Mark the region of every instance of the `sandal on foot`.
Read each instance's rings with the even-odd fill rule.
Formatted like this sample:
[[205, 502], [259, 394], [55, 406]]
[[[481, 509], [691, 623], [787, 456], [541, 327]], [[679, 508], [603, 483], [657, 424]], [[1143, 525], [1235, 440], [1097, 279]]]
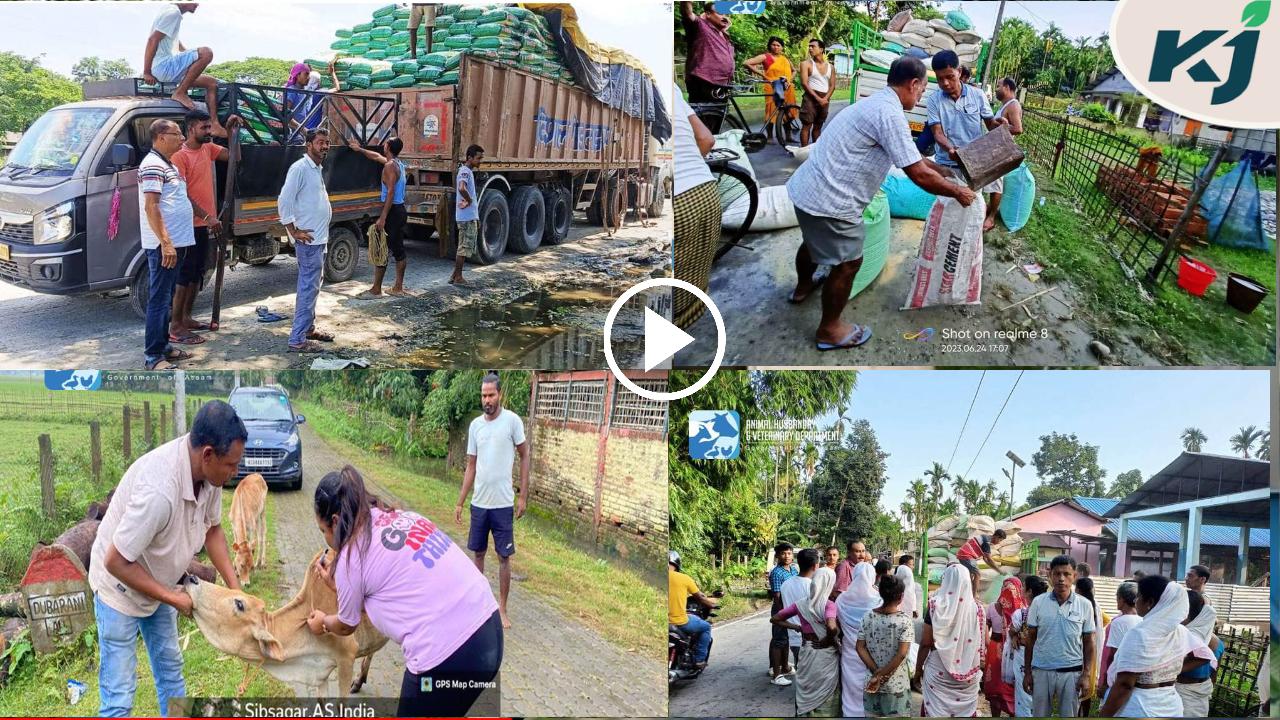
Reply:
[[171, 334], [169, 336], [169, 342], [171, 343], [187, 345], [198, 345], [206, 342], [205, 338], [194, 334], [184, 337]]
[[826, 343], [819, 341], [816, 344], [817, 349], [824, 352], [834, 350], [854, 348], [865, 344], [870, 338], [872, 334], [871, 328], [864, 326], [859, 326], [838, 344]]
[[812, 277], [812, 286], [808, 293], [797, 299], [794, 290], [788, 295], [787, 303], [794, 304], [801, 304], [822, 286], [829, 277], [829, 273], [815, 273]]
[[306, 339], [323, 342], [334, 342], [334, 335], [322, 331], [312, 330], [306, 334]]
[[163, 367], [158, 367], [163, 360], [156, 360], [156, 361], [144, 363], [144, 369], [149, 371], [158, 370], [174, 370], [178, 369], [178, 366], [170, 363]]
[[289, 345], [288, 352], [307, 354], [317, 354], [325, 352], [314, 340], [308, 340], [299, 346]]

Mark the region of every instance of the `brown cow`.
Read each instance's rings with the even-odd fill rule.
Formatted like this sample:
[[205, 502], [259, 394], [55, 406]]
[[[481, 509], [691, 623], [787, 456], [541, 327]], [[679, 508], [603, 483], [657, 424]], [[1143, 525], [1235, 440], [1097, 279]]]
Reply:
[[252, 568], [265, 565], [266, 547], [265, 506], [267, 487], [265, 480], [259, 473], [253, 473], [242, 479], [234, 491], [230, 514], [234, 535], [232, 548], [234, 555], [234, 568], [242, 586], [249, 587]]
[[[313, 567], [323, 554], [318, 552], [309, 565], [302, 588], [290, 602], [276, 611], [268, 612], [262, 600], [251, 595], [189, 577], [184, 579], [183, 588], [192, 598], [194, 620], [201, 632], [216, 649], [246, 661], [246, 676], [239, 689], [242, 695], [249, 681], [249, 662], [283, 681], [302, 684], [308, 688], [311, 695], [319, 696], [336, 667], [340, 692], [344, 695], [358, 692], [366, 680], [373, 656], [389, 639], [374, 628], [365, 614], [355, 634], [344, 637], [329, 633], [317, 636], [308, 629], [306, 621], [310, 612], [317, 609], [331, 615], [338, 612], [337, 594], [317, 577]], [[354, 660], [363, 658], [359, 677], [352, 682]], [[326, 568], [333, 570], [333, 556], [328, 554]]]

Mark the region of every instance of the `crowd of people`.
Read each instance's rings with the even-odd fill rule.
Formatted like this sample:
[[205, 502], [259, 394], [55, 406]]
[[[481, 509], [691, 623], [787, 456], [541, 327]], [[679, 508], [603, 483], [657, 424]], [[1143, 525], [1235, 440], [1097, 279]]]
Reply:
[[[772, 604], [768, 683], [793, 687], [796, 717], [976, 717], [980, 695], [985, 696], [991, 717], [1206, 717], [1223, 644], [1213, 632], [1217, 617], [1203, 591], [1209, 569], [1195, 565], [1187, 575], [1185, 587], [1162, 576], [1137, 574], [1116, 591], [1117, 617], [1109, 617], [1098, 603], [1088, 565], [1063, 554], [1050, 561], [1047, 575], [1004, 576], [994, 603], [981, 602], [970, 563], [955, 562], [945, 568], [938, 586], [925, 594], [915, 575], [915, 556], [901, 555], [892, 569], [888, 557], [875, 558], [860, 540], [853, 540], [843, 561], [837, 546], [797, 549], [785, 542], [774, 547], [775, 566], [768, 572], [767, 585]], [[697, 662], [705, 667], [712, 626], [683, 612], [689, 596], [712, 608], [716, 604], [672, 564], [671, 620], [697, 636]]]
[[[169, 119], [157, 119], [149, 128], [150, 150], [138, 168], [140, 235], [149, 270], [144, 341], [144, 368], [174, 369], [194, 355], [184, 348], [206, 343], [203, 333], [220, 330], [217, 322], [196, 320], [192, 315], [211, 254], [210, 243], [224, 232], [216, 199], [215, 163], [229, 160], [228, 148], [213, 141], [238, 131], [244, 120], [232, 113], [223, 126], [217, 116], [197, 107], [187, 93], [193, 86], [204, 91], [206, 98], [217, 98], [218, 80], [204, 73], [214, 55], [207, 46], [188, 51], [178, 39], [183, 16], [197, 11], [198, 3], [167, 4], [155, 18], [144, 52], [143, 79], [150, 84], [177, 83], [170, 97], [188, 108], [184, 128]], [[288, 142], [303, 144], [304, 154], [289, 169], [278, 200], [279, 218], [295, 250], [298, 272], [294, 312], [287, 351], [308, 354], [322, 353], [322, 342], [334, 342], [334, 335], [315, 327], [316, 304], [323, 279], [332, 208], [325, 184], [323, 164], [332, 145], [322, 103], [317, 102], [321, 76], [304, 62], [293, 65], [281, 105], [289, 124]], [[399, 157], [405, 143], [394, 135], [386, 137], [375, 152], [348, 138], [346, 145], [381, 166], [381, 209], [370, 231], [370, 257], [375, 267], [372, 286], [358, 297], [384, 297], [383, 282], [389, 259], [395, 260], [395, 281], [384, 295], [412, 295], [404, 286], [407, 257], [404, 244], [408, 215], [405, 205], [406, 169]], [[472, 144], [456, 174], [455, 225], [459, 240], [450, 284], [466, 286], [461, 270], [466, 259], [476, 253], [479, 233], [478, 208], [474, 172], [484, 158], [484, 148]], [[415, 3], [412, 33], [421, 25], [429, 39], [435, 12]], [[259, 319], [267, 323], [287, 317], [259, 310]], [[332, 88], [339, 87], [332, 61], [328, 69]]]

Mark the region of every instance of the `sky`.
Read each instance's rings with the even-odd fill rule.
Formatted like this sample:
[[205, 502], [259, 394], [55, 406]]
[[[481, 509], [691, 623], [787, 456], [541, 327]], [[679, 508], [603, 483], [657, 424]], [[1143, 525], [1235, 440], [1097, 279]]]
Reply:
[[[1017, 470], [1015, 492], [1019, 504], [1038, 483], [1031, 457], [1040, 449], [1039, 437], [1054, 432], [1077, 435], [1082, 442], [1099, 447], [1099, 466], [1107, 471], [1106, 487], [1121, 473], [1138, 468], [1147, 480], [1183, 452], [1179, 436], [1184, 427], [1196, 425], [1209, 438], [1203, 452], [1234, 456], [1227, 439], [1249, 424], [1265, 430], [1270, 418], [1270, 382], [1267, 370], [1160, 370], [1128, 369], [1117, 371], [1027, 371], [1009, 396], [1020, 371], [1000, 370], [987, 371], [953, 461], [949, 461], [983, 371], [921, 370], [862, 370], [846, 416], [869, 420], [884, 451], [890, 454], [882, 507], [895, 512], [906, 496], [906, 488], [937, 460], [956, 474], [984, 482], [993, 478], [1002, 492], [1009, 488], [1001, 469], [1013, 465], [1004, 455], [1010, 449], [1028, 465]], [[1007, 397], [1009, 401], [993, 431], [991, 426]], [[821, 425], [834, 424], [835, 412], [819, 421]], [[989, 430], [991, 434], [975, 464], [975, 457]]]
[[[329, 48], [335, 29], [370, 20], [371, 12], [385, 3], [284, 3], [263, 1], [248, 3], [237, 0], [214, 0], [202, 3], [195, 13], [185, 17], [180, 37], [185, 47], [209, 46], [215, 53], [214, 63], [256, 56], [301, 60]], [[47, 28], [47, 32], [0, 32], [0, 49], [28, 56], [44, 54], [43, 66], [66, 75], [82, 56], [93, 55], [108, 59], [123, 57], [140, 73], [145, 42], [154, 17], [164, 3], [4, 2], [4, 20], [6, 28]], [[669, 7], [658, 1], [574, 2], [584, 34], [596, 42], [622, 49], [640, 58], [650, 71], [671, 108], [672, 66], [672, 39]]]
[[[1039, 32], [1043, 32], [1051, 21], [1057, 23], [1068, 37], [1075, 38], [1082, 36], [1094, 38], [1109, 32], [1112, 15], [1118, 3], [1106, 1], [1014, 0], [1006, 2], [1005, 17], [1017, 17], [1027, 21]], [[967, 2], [942, 2], [940, 8], [944, 13], [961, 6], [974, 23], [978, 31], [986, 38], [991, 38], [1000, 3], [993, 0], [973, 1]]]

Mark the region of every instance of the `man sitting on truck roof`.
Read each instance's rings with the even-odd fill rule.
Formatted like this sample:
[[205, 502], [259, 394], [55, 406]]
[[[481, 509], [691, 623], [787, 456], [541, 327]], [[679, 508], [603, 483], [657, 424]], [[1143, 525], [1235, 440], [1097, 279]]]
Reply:
[[179, 83], [171, 97], [189, 110], [195, 108], [194, 102], [188, 95], [188, 90], [194, 85], [205, 91], [206, 104], [212, 117], [214, 132], [225, 132], [217, 120], [216, 111], [218, 81], [211, 76], [202, 74], [214, 57], [209, 47], [200, 47], [195, 50], [187, 50], [178, 39], [183, 14], [194, 13], [199, 3], [176, 3], [165, 7], [155, 19], [144, 53], [143, 78], [148, 84]]
[[[933, 56], [932, 65], [939, 87], [927, 102], [928, 116], [938, 147], [935, 157], [937, 164], [946, 167], [967, 182], [959, 163], [958, 148], [965, 146], [982, 137], [984, 123], [987, 130], [993, 130], [1009, 121], [995, 116], [981, 90], [962, 81], [959, 59], [954, 51], [944, 50]], [[997, 179], [982, 189], [985, 193], [1002, 194], [1003, 184], [1002, 179]], [[984, 232], [994, 227], [994, 203], [990, 203], [983, 228]]]
[[[368, 158], [382, 165], [381, 178], [381, 198], [383, 206], [375, 226], [386, 232], [386, 241], [389, 252], [396, 262], [396, 277], [394, 285], [386, 294], [396, 296], [402, 296], [407, 294], [403, 287], [403, 283], [407, 262], [407, 256], [404, 245], [404, 237], [408, 219], [404, 201], [406, 178], [403, 162], [397, 158], [404, 146], [403, 139], [392, 136], [384, 142], [382, 148], [384, 155], [361, 147], [355, 139], [348, 139], [348, 146]], [[375, 274], [372, 288], [360, 296], [364, 297], [382, 297], [382, 283], [386, 270], [385, 255], [382, 265], [375, 265]]]
[[[967, 207], [976, 196], [968, 188], [945, 180], [938, 165], [921, 157], [913, 142], [905, 112], [914, 109], [928, 85], [927, 69], [919, 59], [901, 56], [889, 67], [888, 86], [838, 113], [824, 133], [828, 141], [815, 144], [808, 160], [799, 166], [786, 185], [791, 202], [795, 205], [803, 240], [796, 257], [798, 282], [788, 302], [800, 304], [822, 284], [822, 319], [816, 333], [817, 349], [824, 351], [856, 347], [870, 339], [871, 329], [864, 326], [843, 324], [840, 317], [861, 264], [865, 234], [863, 214], [887, 176], [890, 167], [900, 167], [913, 182], [932, 194], [953, 197]], [[819, 264], [831, 266], [830, 274], [817, 274]]]
[[456, 175], [456, 184], [457, 196], [455, 214], [458, 241], [454, 273], [448, 282], [452, 285], [466, 285], [462, 275], [462, 267], [467, 258], [478, 253], [479, 222], [478, 201], [474, 175], [474, 171], [484, 159], [484, 149], [478, 145], [470, 145], [466, 152], [466, 158]]

